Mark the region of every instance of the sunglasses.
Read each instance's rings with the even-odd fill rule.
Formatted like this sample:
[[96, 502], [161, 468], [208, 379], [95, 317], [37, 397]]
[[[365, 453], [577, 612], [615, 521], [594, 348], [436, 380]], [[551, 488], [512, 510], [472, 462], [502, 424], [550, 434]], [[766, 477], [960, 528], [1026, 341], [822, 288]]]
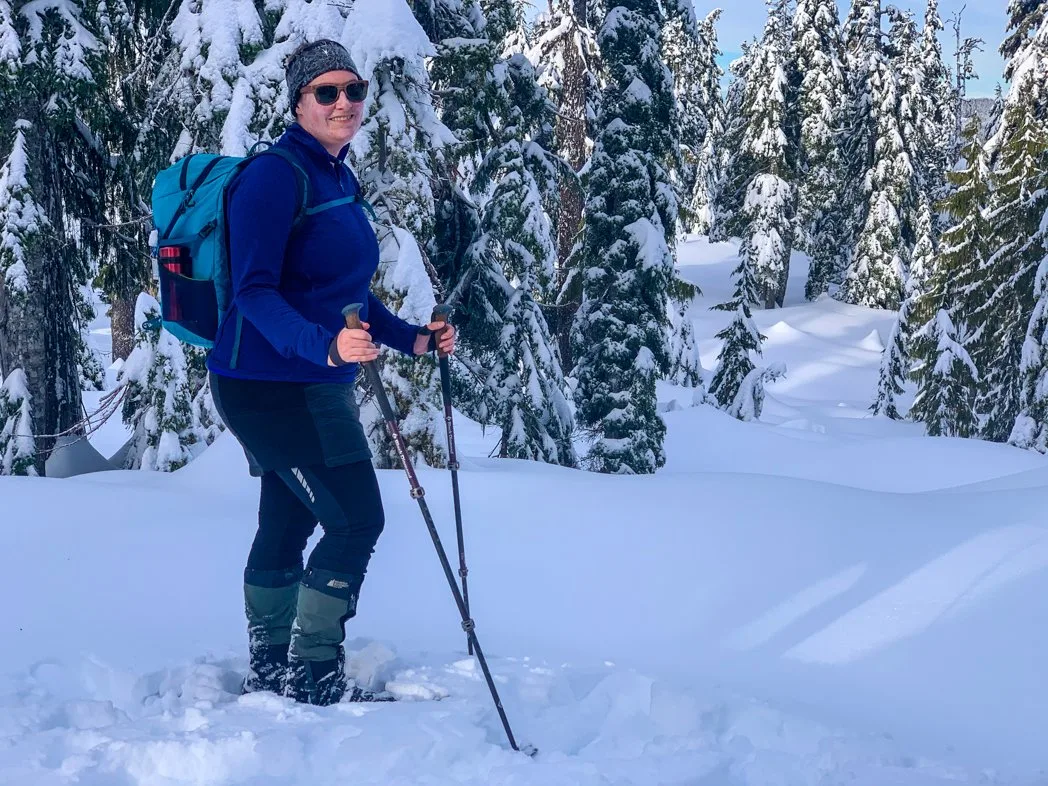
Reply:
[[339, 93], [344, 92], [348, 101], [356, 103], [362, 102], [367, 95], [369, 82], [365, 80], [356, 80], [341, 85], [331, 84], [323, 84], [302, 88], [301, 94], [313, 93], [315, 99], [318, 104], [326, 106], [334, 104], [338, 99]]

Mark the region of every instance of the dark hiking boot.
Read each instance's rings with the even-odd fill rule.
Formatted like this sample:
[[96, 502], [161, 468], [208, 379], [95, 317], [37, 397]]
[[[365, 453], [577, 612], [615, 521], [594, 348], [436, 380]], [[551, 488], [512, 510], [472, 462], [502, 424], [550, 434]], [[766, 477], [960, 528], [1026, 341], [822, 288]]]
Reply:
[[301, 660], [294, 657], [290, 658], [287, 670], [287, 679], [283, 695], [300, 703], [322, 706], [326, 706], [341, 702], [347, 690], [347, 683], [344, 672], [344, 650], [339, 646], [337, 656], [334, 660], [318, 661]]
[[344, 701], [351, 702], [394, 702], [397, 698], [387, 691], [372, 691], [355, 685], [350, 688]]
[[352, 684], [344, 674], [345, 658], [344, 649], [340, 646], [335, 660], [323, 661], [304, 661], [291, 657], [288, 668], [285, 696], [298, 702], [319, 706], [326, 706], [341, 702], [391, 702], [397, 699], [387, 691], [374, 691]]
[[270, 646], [262, 645], [250, 646], [249, 672], [243, 683], [242, 692], [247, 693], [266, 691], [278, 694], [283, 694], [288, 666], [288, 644]]
[[302, 575], [301, 566], [282, 570], [245, 570], [244, 592], [249, 644], [249, 672], [243, 684], [243, 693], [270, 691], [281, 694], [285, 684], [292, 624], [295, 614], [300, 580]]

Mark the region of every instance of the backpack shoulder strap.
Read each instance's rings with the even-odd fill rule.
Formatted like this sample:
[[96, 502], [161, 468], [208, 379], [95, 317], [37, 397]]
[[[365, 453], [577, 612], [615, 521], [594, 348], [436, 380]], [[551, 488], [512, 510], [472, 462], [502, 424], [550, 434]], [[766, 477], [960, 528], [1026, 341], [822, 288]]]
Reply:
[[310, 194], [309, 177], [296, 156], [288, 150], [271, 144], [257, 153], [253, 152], [258, 145], [253, 146], [251, 155], [275, 155], [283, 159], [292, 166], [299, 184], [298, 205], [293, 226], [297, 226], [309, 213], [308, 209]]
[[356, 195], [348, 196], [322, 203], [318, 205], [308, 208], [305, 212], [306, 215], [314, 215], [344, 204], [360, 203], [362, 207], [370, 216], [373, 221], [377, 222], [377, 217], [373, 207], [368, 201], [358, 194]]

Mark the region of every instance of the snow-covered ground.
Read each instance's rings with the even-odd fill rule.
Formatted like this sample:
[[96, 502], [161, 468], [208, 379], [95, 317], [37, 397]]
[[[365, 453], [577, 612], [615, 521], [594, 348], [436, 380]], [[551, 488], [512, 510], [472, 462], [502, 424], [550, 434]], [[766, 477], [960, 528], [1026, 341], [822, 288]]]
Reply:
[[[0, 478], [0, 553], [6, 556], [0, 582], [0, 784], [105, 786], [199, 784], [687, 784], [691, 786], [1048, 784], [1048, 464], [1043, 457], [992, 443], [923, 437], [918, 426], [868, 416], [890, 314], [826, 301], [803, 303], [804, 260], [797, 257], [786, 308], [754, 315], [765, 336], [765, 360], [786, 362], [787, 377], [771, 386], [762, 421], [745, 425], [707, 407], [689, 408], [690, 392], [665, 386], [668, 464], [653, 477], [609, 477], [524, 462], [487, 460], [493, 438], [460, 417], [461, 476], [473, 612], [515, 734], [541, 749], [535, 760], [509, 751], [483, 681], [466, 650], [449, 591], [402, 473], [380, 472], [388, 522], [349, 633], [350, 671], [401, 696], [399, 703], [310, 708], [270, 695], [236, 695], [246, 658], [240, 572], [255, 523], [255, 487], [236, 444], [227, 437], [175, 474], [112, 472], [67, 479]], [[707, 310], [729, 293], [735, 247], [694, 241], [679, 249], [684, 273], [705, 290], [692, 311], [705, 367], [712, 368], [723, 314]], [[423, 468], [420, 478], [449, 548], [454, 536], [448, 475]], [[96, 436], [105, 453], [123, 440], [117, 423]]]

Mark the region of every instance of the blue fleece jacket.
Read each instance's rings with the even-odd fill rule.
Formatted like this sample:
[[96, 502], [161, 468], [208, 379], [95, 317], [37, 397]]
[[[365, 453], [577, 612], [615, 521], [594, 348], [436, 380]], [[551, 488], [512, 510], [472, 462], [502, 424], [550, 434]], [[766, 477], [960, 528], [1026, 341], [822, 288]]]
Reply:
[[[378, 242], [359, 202], [341, 205], [306, 218], [292, 230], [298, 199], [298, 181], [291, 165], [277, 155], [264, 155], [248, 164], [229, 186], [227, 214], [233, 303], [222, 320], [207, 367], [216, 374], [244, 379], [306, 382], [353, 382], [358, 365], [327, 366], [329, 345], [344, 324], [341, 308], [351, 303], [362, 303], [361, 319], [369, 323], [373, 340], [411, 355], [419, 328], [400, 319], [386, 309], [368, 289], [378, 265]], [[275, 144], [292, 152], [310, 179], [310, 206], [357, 194], [361, 187], [344, 161], [348, 146], [336, 157], [329, 154], [317, 140], [295, 123]]]

